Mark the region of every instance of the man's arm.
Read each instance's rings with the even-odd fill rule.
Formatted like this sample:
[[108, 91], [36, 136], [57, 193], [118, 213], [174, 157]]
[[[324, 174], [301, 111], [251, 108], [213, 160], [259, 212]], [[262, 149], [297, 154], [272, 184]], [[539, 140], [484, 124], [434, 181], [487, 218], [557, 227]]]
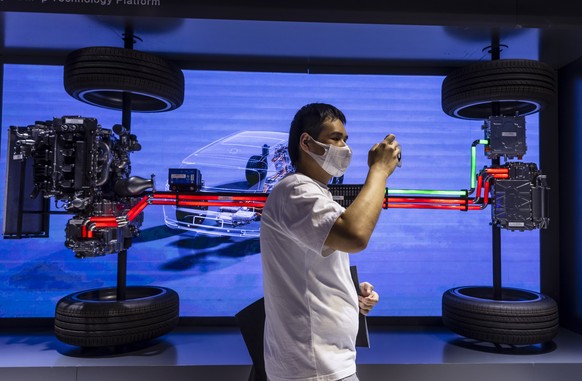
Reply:
[[390, 134], [381, 142], [374, 145], [368, 153], [369, 172], [361, 191], [352, 203], [336, 221], [331, 230], [324, 244], [334, 249], [352, 253], [361, 251], [366, 248], [378, 220], [382, 207], [385, 191], [387, 178], [392, 174], [398, 162], [398, 156], [400, 149], [394, 135]]

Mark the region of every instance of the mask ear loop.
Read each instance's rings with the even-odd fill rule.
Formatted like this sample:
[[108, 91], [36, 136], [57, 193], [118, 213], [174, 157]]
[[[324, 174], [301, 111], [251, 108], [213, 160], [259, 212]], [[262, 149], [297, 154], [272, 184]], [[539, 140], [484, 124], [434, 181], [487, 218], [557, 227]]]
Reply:
[[312, 154], [318, 154], [311, 150], [308, 143], [311, 141], [316, 141], [306, 132], [305, 132], [301, 135], [300, 139], [301, 145], [300, 143], [301, 148]]
[[330, 150], [330, 144], [325, 144], [318, 141], [309, 135], [308, 134], [309, 139], [318, 147], [322, 149], [323, 151], [322, 153], [310, 151], [310, 152], [319, 156], [324, 155]]

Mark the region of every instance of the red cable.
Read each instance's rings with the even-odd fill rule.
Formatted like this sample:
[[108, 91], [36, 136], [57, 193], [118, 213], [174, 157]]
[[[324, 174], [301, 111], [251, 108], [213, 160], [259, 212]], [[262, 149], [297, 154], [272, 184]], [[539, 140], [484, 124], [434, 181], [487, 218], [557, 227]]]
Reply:
[[398, 203], [394, 204], [389, 204], [387, 208], [394, 208], [417, 209], [439, 209], [462, 210], [478, 210], [482, 207], [475, 205], [436, 205], [428, 204], [424, 205], [414, 204], [401, 204]]
[[[185, 201], [179, 203], [179, 206], [234, 206], [245, 207], [264, 208], [264, 203], [258, 202], [241, 202], [243, 201], [235, 202], [227, 202], [205, 201]], [[157, 205], [176, 205], [175, 201], [161, 200], [152, 200], [152, 204]]]
[[218, 200], [222, 201], [226, 200], [241, 201], [266, 201], [267, 197], [266, 195], [259, 196], [245, 195], [193, 195], [170, 193], [154, 193], [153, 196], [154, 199], [159, 199], [163, 198], [168, 199], [189, 200]]
[[116, 222], [116, 217], [114, 216], [93, 216], [88, 219], [92, 222]]
[[127, 217], [128, 221], [132, 221], [137, 215], [143, 211], [148, 204], [148, 198], [149, 197], [145, 196], [127, 213]]
[[435, 198], [415, 198], [411, 197], [407, 198], [403, 197], [388, 197], [388, 202], [406, 202], [427, 203], [436, 204], [440, 203], [445, 204], [464, 204], [468, 201], [464, 199], [457, 199]]
[[486, 168], [486, 173], [491, 174], [507, 174], [509, 173], [509, 169], [505, 168]]
[[111, 227], [113, 228], [117, 228], [118, 226], [117, 222], [97, 222], [95, 223], [94, 224], [95, 228], [107, 228]]

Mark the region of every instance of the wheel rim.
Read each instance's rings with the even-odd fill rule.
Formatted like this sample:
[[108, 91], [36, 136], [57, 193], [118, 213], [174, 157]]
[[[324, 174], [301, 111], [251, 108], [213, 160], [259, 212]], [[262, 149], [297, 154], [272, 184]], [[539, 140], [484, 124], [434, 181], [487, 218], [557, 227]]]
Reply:
[[[101, 289], [96, 289], [84, 291], [77, 294], [72, 298], [81, 302], [113, 302], [117, 301], [117, 292], [116, 288], [103, 288]], [[126, 300], [132, 300], [148, 298], [161, 294], [165, 292], [163, 289], [155, 287], [127, 287], [126, 292]]]
[[[76, 96], [83, 102], [100, 107], [118, 110], [122, 108], [124, 91], [113, 89], [92, 89], [79, 92]], [[131, 94], [131, 106], [133, 111], [140, 112], [164, 112], [172, 109], [173, 105], [165, 99], [154, 95], [135, 92], [127, 92]]]
[[[535, 301], [540, 300], [540, 294], [530, 291], [512, 288], [502, 288], [500, 301], [515, 302]], [[495, 300], [494, 293], [494, 289], [491, 287], [464, 287], [456, 290], [455, 293], [470, 298], [477, 300]]]
[[[500, 114], [503, 115], [512, 115], [516, 113], [523, 116], [532, 114], [540, 111], [542, 107], [540, 103], [534, 101], [524, 100], [501, 100], [494, 102], [499, 104]], [[489, 101], [484, 102], [478, 102], [461, 107], [453, 111], [453, 115], [458, 118], [465, 119], [485, 119], [484, 115], [492, 115], [491, 111], [493, 106], [493, 102]]]

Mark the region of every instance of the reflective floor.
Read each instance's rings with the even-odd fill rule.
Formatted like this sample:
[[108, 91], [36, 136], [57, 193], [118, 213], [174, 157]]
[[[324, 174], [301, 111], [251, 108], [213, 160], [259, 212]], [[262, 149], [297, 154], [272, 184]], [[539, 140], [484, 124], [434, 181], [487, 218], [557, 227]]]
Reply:
[[[118, 348], [83, 349], [62, 343], [55, 338], [50, 329], [4, 328], [0, 332], [0, 380], [13, 381], [118, 381], [139, 381], [160, 380], [185, 381], [206, 380], [247, 381], [252, 363], [237, 327], [208, 327], [180, 326], [171, 333], [147, 343]], [[491, 344], [476, 342], [459, 336], [442, 327], [372, 327], [370, 329], [371, 348], [358, 348], [358, 369], [360, 380], [444, 381], [465, 380], [475, 381], [488, 380], [529, 381], [579, 381], [582, 374], [582, 336], [563, 328], [551, 344], [516, 347], [497, 347]]]

